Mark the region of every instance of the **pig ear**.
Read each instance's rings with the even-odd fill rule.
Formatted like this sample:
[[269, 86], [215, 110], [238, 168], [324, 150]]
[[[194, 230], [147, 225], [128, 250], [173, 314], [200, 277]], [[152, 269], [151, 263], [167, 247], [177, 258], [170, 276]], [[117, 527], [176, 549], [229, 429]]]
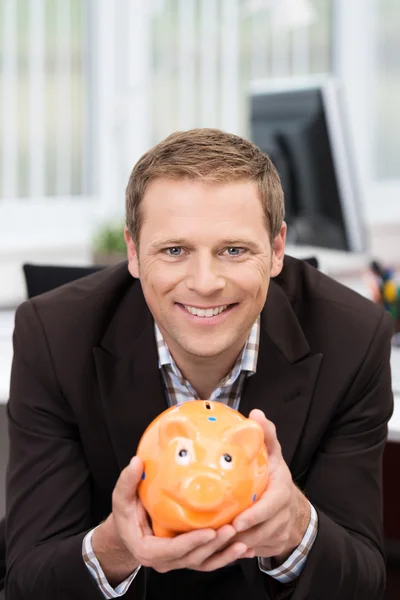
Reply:
[[185, 417], [176, 415], [169, 417], [165, 417], [160, 424], [159, 431], [159, 436], [162, 447], [168, 445], [171, 440], [177, 437], [182, 437], [191, 439], [195, 439], [196, 435], [196, 430], [192, 423]]
[[231, 429], [224, 434], [224, 441], [230, 443], [240, 445], [244, 450], [249, 460], [249, 461], [253, 460], [258, 452], [261, 448], [264, 440], [263, 432], [260, 426], [255, 421], [249, 420], [248, 421]]

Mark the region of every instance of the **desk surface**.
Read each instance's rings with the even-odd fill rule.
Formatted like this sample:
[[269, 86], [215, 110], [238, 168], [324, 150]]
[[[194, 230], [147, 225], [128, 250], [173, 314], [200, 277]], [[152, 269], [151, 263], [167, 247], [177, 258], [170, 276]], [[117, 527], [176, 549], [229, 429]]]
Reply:
[[[14, 313], [10, 311], [0, 312], [0, 404], [6, 403], [8, 398], [9, 385], [12, 357], [12, 336], [14, 317]], [[400, 442], [400, 348], [394, 348], [392, 354], [393, 387], [395, 396], [395, 408], [394, 413], [389, 423], [389, 439], [392, 441]]]

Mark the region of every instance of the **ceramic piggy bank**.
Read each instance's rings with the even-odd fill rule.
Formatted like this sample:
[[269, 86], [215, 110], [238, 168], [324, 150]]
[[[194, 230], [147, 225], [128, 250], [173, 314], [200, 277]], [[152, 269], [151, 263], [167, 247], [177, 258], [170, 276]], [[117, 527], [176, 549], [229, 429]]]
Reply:
[[161, 537], [173, 537], [180, 533], [201, 528], [217, 528], [232, 521], [235, 516], [253, 504], [266, 489], [268, 477], [268, 458], [261, 427], [254, 421], [246, 418], [237, 411], [217, 402], [194, 400], [170, 408], [159, 415], [146, 429], [138, 446], [137, 453], [144, 463], [144, 472], [137, 493], [151, 518], [154, 535]]

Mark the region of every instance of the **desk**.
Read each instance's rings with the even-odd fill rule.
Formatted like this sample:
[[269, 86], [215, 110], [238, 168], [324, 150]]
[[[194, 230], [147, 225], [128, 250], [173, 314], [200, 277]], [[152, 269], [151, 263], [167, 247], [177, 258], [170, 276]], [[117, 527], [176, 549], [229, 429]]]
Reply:
[[[14, 313], [11, 311], [0, 312], [0, 404], [6, 404], [8, 397], [10, 376], [12, 357], [12, 334], [14, 323]], [[393, 381], [395, 396], [395, 406], [394, 413], [389, 423], [389, 440], [395, 442], [400, 442], [400, 380], [396, 379], [400, 376], [400, 348], [394, 348], [392, 354], [392, 369], [395, 375]]]

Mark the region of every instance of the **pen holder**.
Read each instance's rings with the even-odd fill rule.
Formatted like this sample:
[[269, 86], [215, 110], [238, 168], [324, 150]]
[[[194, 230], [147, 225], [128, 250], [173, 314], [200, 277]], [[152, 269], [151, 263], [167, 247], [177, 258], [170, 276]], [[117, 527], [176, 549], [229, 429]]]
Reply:
[[393, 344], [400, 347], [400, 281], [396, 274], [395, 270], [390, 268], [382, 267], [377, 261], [371, 262], [369, 276], [367, 282], [372, 294], [372, 299], [377, 303], [381, 304], [392, 316], [394, 323], [394, 329]]

